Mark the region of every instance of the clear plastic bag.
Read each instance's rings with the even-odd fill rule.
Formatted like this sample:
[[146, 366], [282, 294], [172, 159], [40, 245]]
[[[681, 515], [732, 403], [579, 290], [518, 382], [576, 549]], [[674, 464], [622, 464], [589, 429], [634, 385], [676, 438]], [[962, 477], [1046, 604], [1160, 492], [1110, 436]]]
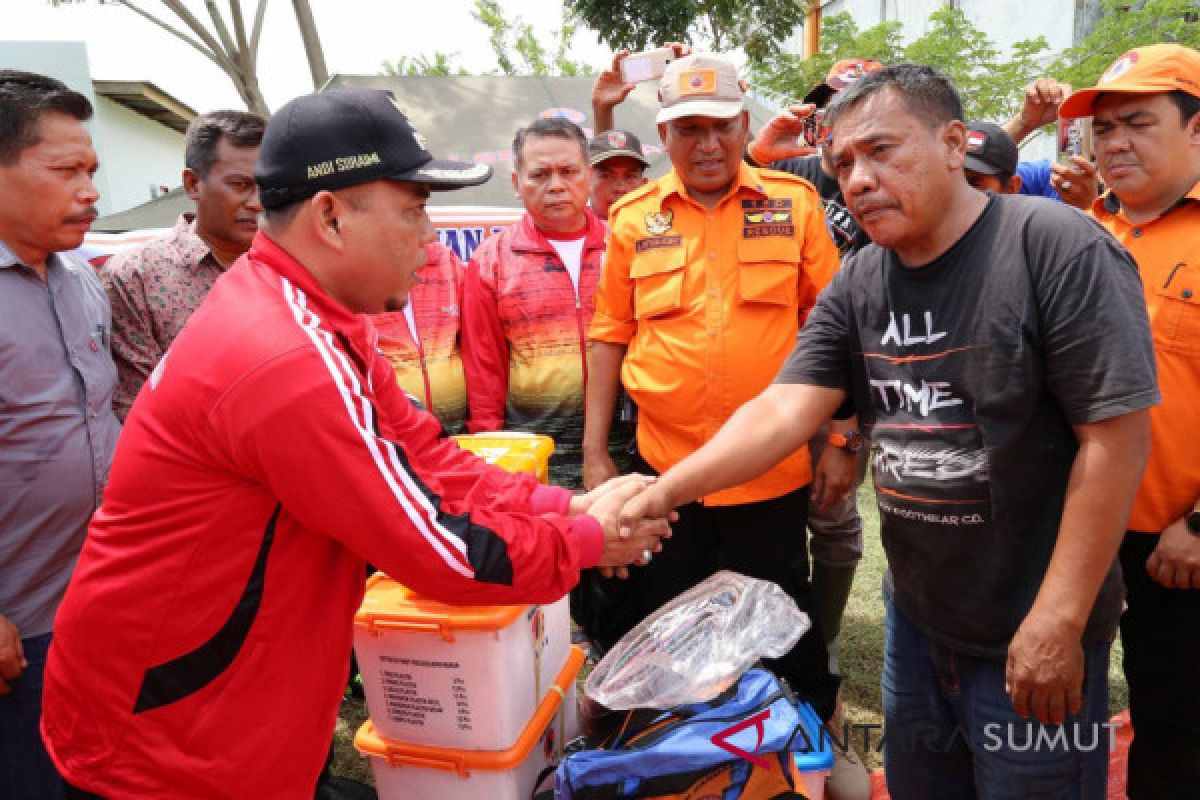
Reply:
[[722, 570], [660, 608], [622, 638], [597, 665], [585, 682], [585, 694], [599, 704], [611, 710], [642, 708], [664, 709], [711, 700], [731, 685], [761, 658], [778, 658], [788, 652], [810, 627], [809, 618], [777, 584]]

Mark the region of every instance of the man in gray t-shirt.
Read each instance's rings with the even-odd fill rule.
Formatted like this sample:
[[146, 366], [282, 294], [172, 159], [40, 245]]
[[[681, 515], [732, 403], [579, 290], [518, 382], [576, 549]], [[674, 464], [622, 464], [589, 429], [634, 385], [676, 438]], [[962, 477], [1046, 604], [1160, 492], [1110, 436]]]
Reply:
[[58, 775], [43, 746], [39, 731], [42, 674], [55, 614], [81, 550], [89, 519], [100, 501], [120, 427], [110, 407], [117, 374], [108, 349], [111, 322], [107, 298], [90, 266], [62, 252], [78, 248], [96, 215], [97, 192], [92, 180], [97, 162], [84, 122], [92, 115], [89, 100], [54, 79], [11, 70], [0, 70], [0, 797], [10, 800], [57, 797], [62, 791]]
[[1159, 401], [1148, 322], [1134, 262], [1101, 228], [1072, 209], [1040, 199], [991, 196], [970, 188], [962, 174], [968, 138], [957, 93], [944, 76], [927, 67], [901, 65], [870, 74], [839, 95], [830, 108], [833, 165], [850, 209], [874, 243], [849, 258], [819, 299], [775, 385], [739, 410], [708, 445], [664, 475], [622, 512], [626, 524], [755, 475], [802, 443], [829, 414], [856, 412], [872, 443], [872, 466], [889, 569], [883, 690], [888, 788], [894, 800], [987, 797], [1105, 797], [1107, 764], [1106, 685], [1108, 656], [1122, 599], [1115, 557], [1149, 447], [1148, 407]]

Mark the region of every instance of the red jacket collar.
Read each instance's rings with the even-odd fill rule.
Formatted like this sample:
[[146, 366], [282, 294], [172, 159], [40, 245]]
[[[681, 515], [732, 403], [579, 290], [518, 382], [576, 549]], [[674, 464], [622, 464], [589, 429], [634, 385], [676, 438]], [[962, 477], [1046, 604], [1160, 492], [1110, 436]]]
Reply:
[[288, 252], [260, 231], [255, 235], [250, 249], [239, 261], [245, 259], [264, 266], [280, 275], [304, 293], [306, 306], [314, 312], [326, 325], [353, 335], [369, 339], [371, 327], [367, 316], [352, 312], [329, 296], [313, 275]]
[[[514, 251], [520, 251], [542, 253], [556, 253], [553, 247], [534, 223], [530, 214], [526, 212], [513, 227], [511, 246]], [[585, 207], [586, 229], [584, 250], [604, 249], [607, 230], [604, 223], [589, 207]]]

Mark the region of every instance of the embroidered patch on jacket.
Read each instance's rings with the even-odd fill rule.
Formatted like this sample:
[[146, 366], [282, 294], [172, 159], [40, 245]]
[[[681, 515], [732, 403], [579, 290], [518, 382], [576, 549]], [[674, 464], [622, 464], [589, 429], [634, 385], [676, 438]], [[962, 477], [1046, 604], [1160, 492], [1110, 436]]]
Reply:
[[758, 238], [768, 236], [794, 236], [795, 230], [793, 222], [792, 201], [786, 198], [779, 199], [751, 200], [742, 200], [744, 228], [743, 226], [743, 238]]
[[658, 236], [667, 233], [671, 228], [673, 224], [673, 211], [667, 211], [665, 212], [650, 212], [645, 215], [645, 224], [647, 232], [653, 235]]
[[676, 248], [681, 246], [682, 242], [682, 235], [669, 235], [636, 240], [635, 251], [639, 253], [655, 249]]

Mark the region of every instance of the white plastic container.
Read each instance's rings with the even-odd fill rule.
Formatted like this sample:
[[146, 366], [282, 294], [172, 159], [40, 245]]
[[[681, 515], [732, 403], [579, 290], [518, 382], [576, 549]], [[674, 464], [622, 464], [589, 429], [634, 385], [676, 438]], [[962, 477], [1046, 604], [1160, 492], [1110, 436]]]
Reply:
[[365, 722], [355, 735], [354, 746], [370, 760], [379, 800], [529, 800], [542, 769], [560, 759], [563, 745], [573, 737], [572, 727], [576, 701], [575, 681], [584, 660], [583, 651], [573, 647], [565, 665], [548, 693], [510, 747], [495, 751], [476, 751], [453, 748], [439, 748], [388, 740], [380, 735], [372, 721]]
[[369, 578], [365, 598], [355, 617], [354, 643], [368, 707], [375, 728], [384, 739], [431, 746], [494, 751], [507, 749], [516, 741], [563, 668], [570, 650], [570, 617], [567, 597], [549, 606], [451, 606], [422, 598], [380, 573]]

